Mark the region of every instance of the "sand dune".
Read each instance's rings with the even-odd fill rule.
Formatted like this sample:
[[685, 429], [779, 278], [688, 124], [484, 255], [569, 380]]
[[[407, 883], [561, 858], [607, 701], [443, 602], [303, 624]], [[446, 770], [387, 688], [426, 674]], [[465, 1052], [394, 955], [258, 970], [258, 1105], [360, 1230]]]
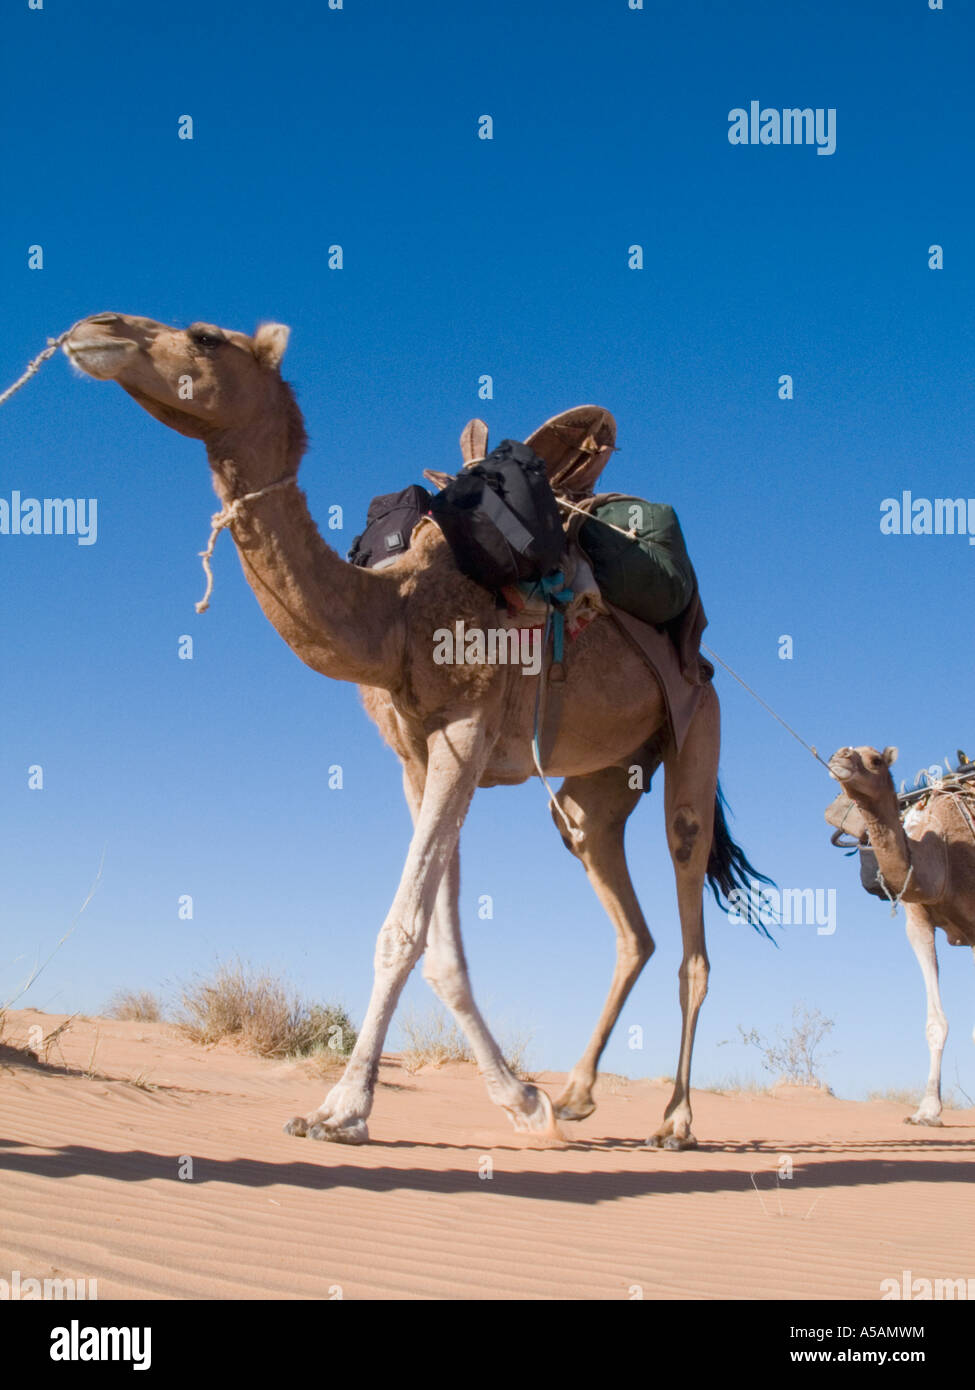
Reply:
[[[45, 1067], [0, 1049], [0, 1276], [96, 1278], [99, 1298], [432, 1298], [579, 1299], [674, 1298], [877, 1299], [885, 1278], [975, 1276], [970, 1240], [975, 1112], [947, 1112], [943, 1130], [907, 1128], [902, 1104], [848, 1102], [797, 1088], [762, 1096], [694, 1093], [697, 1151], [672, 1154], [642, 1147], [662, 1112], [669, 1088], [648, 1081], [603, 1085], [596, 1114], [570, 1130], [570, 1143], [545, 1147], [515, 1135], [488, 1100], [474, 1068], [460, 1064], [408, 1075], [393, 1056], [384, 1059], [368, 1147], [348, 1148], [289, 1138], [280, 1131], [286, 1118], [316, 1105], [327, 1086], [309, 1063], [281, 1064], [187, 1042], [169, 1025], [76, 1019]], [[33, 1023], [48, 1032], [64, 1017], [25, 1010], [7, 1015], [5, 1040], [22, 1046]], [[553, 1094], [561, 1077], [544, 1072], [539, 1079]], [[184, 1158], [192, 1158], [193, 1179], [178, 1176]]]

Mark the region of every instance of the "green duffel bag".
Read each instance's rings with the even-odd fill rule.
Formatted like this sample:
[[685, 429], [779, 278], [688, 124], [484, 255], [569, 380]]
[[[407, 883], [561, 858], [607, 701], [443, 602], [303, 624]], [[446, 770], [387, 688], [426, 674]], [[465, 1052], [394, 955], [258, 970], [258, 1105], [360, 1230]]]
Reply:
[[696, 580], [676, 513], [669, 505], [651, 503], [639, 498], [616, 495], [590, 509], [590, 518], [579, 527], [578, 540], [588, 558], [601, 592], [609, 602], [638, 618], [658, 626], [668, 623], [685, 609], [693, 596]]

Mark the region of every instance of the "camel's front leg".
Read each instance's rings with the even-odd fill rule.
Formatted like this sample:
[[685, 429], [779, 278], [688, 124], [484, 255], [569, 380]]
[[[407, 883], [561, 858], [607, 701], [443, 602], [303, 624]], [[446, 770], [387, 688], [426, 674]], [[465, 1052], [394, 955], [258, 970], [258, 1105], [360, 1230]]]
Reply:
[[941, 1061], [948, 1030], [947, 1020], [943, 1010], [940, 995], [934, 921], [929, 910], [920, 904], [905, 903], [907, 936], [920, 966], [925, 982], [927, 1005], [926, 1032], [930, 1058], [929, 1075], [924, 1095], [917, 1111], [906, 1119], [906, 1123], [935, 1126], [941, 1126]]
[[679, 973], [682, 1034], [675, 1086], [662, 1123], [646, 1143], [654, 1148], [681, 1149], [697, 1146], [691, 1131], [690, 1074], [693, 1045], [699, 1011], [708, 990], [709, 964], [706, 950], [702, 901], [706, 872], [713, 838], [720, 732], [718, 701], [713, 689], [709, 689], [699, 706], [679, 756], [672, 747], [666, 756], [665, 811], [668, 843], [674, 868], [683, 944], [683, 958]]
[[609, 994], [586, 1050], [569, 1074], [564, 1090], [554, 1105], [559, 1119], [582, 1120], [595, 1110], [593, 1091], [599, 1059], [632, 987], [655, 947], [630, 879], [624, 848], [625, 824], [643, 792], [630, 788], [628, 773], [623, 768], [611, 768], [592, 775], [566, 778], [556, 798], [578, 835], [571, 841], [553, 807], [553, 818], [567, 848], [582, 861], [591, 884], [616, 930], [617, 957]]
[[487, 743], [482, 723], [469, 719], [451, 724], [430, 736], [428, 768], [423, 797], [407, 859], [392, 907], [380, 931], [376, 945], [374, 985], [363, 1026], [342, 1077], [326, 1097], [321, 1107], [306, 1117], [295, 1117], [285, 1127], [290, 1134], [349, 1143], [366, 1143], [368, 1136], [366, 1120], [370, 1112], [382, 1048], [396, 1004], [410, 972], [423, 950], [440, 882], [457, 846], [460, 829], [485, 762]]

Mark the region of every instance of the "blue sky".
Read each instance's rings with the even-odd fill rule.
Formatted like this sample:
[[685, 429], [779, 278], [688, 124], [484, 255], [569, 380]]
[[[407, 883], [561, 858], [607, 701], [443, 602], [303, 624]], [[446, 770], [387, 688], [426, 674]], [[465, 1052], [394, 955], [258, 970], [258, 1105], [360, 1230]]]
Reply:
[[[711, 622], [705, 639], [826, 756], [842, 743], [900, 746], [899, 778], [974, 742], [970, 621], [974, 551], [963, 537], [880, 535], [880, 501], [908, 489], [925, 498], [972, 495], [972, 16], [954, 0], [937, 13], [921, 1], [627, 7], [626, 0], [456, 4], [205, 3], [189, 14], [166, 4], [8, 6], [3, 22], [0, 386], [75, 318], [109, 308], [175, 323], [204, 319], [247, 331], [270, 317], [294, 329], [283, 371], [296, 387], [312, 443], [301, 474], [316, 518], [344, 507], [343, 551], [361, 525], [369, 498], [458, 463], [457, 434], [471, 415], [486, 417], [494, 439], [525, 436], [550, 414], [588, 400], [614, 411], [620, 442], [605, 485], [677, 507]], [[370, 987], [374, 938], [394, 890], [410, 832], [397, 769], [349, 688], [301, 667], [261, 615], [224, 538], [210, 613], [194, 614], [213, 499], [203, 447], [164, 429], [114, 386], [80, 379], [60, 356], [0, 411], [0, 495], [98, 497], [99, 540], [1, 536], [3, 660], [0, 670], [0, 996], [63, 934], [106, 852], [99, 893], [29, 997], [41, 1008], [97, 1010], [116, 987], [164, 989], [232, 953], [275, 967], [317, 997], [339, 997], [361, 1018]], [[836, 784], [722, 672], [723, 784], [749, 857], [784, 886], [837, 890], [837, 931], [783, 928], [779, 950], [707, 906], [713, 984], [699, 1027], [695, 1079], [759, 1072], [735, 1025], [774, 1034], [800, 1000], [836, 1020], [825, 1074], [842, 1094], [924, 1082], [923, 984], [899, 922], [859, 888], [856, 866], [830, 847], [822, 814]], [[475, 992], [500, 1030], [534, 1030], [536, 1064], [566, 1068], [583, 1048], [612, 974], [612, 930], [551, 825], [541, 787], [482, 791], [464, 830], [462, 907]], [[657, 787], [630, 822], [629, 857], [657, 948], [603, 1063], [633, 1076], [672, 1073], [677, 1057], [680, 936]], [[728, 112], [755, 99], [765, 107], [836, 108], [837, 151], [728, 143]], [[944, 999], [951, 1027], [944, 1078], [975, 1096], [972, 956], [942, 944]], [[423, 1009], [432, 997], [417, 977], [405, 999]], [[176, 659], [181, 634], [194, 635], [194, 661]], [[629, 1024], [646, 1030], [641, 1053], [626, 1048]], [[327, 790], [327, 767], [343, 764], [344, 789]], [[494, 895], [494, 921], [476, 917], [481, 893]], [[27, 269], [27, 247], [44, 246], [44, 270]], [[944, 245], [944, 270], [928, 269], [928, 246]], [[45, 789], [28, 791], [27, 767], [40, 763]], [[481, 373], [494, 377], [494, 400], [476, 398]], [[326, 267], [331, 243], [343, 245], [344, 269]], [[181, 115], [193, 116], [194, 140], [176, 139]], [[794, 376], [794, 400], [777, 398], [782, 373]], [[494, 140], [476, 138], [483, 113], [494, 117]], [[176, 902], [189, 892], [195, 917], [179, 921]], [[794, 638], [794, 660], [778, 659], [780, 635]], [[643, 246], [644, 269], [627, 268], [631, 244]]]

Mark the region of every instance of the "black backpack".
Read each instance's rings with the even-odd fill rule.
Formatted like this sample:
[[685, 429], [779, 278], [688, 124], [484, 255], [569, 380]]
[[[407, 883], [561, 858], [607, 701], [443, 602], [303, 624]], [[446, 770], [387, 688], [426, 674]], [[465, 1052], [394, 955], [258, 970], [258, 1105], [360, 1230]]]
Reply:
[[459, 570], [491, 590], [498, 590], [523, 580], [538, 580], [560, 565], [564, 547], [564, 534], [559, 510], [542, 462], [526, 444], [505, 439], [486, 459], [461, 471], [431, 502], [430, 513], [442, 528]]
[[363, 533], [355, 538], [347, 558], [354, 566], [376, 568], [391, 562], [408, 549], [413, 528], [430, 509], [432, 498], [428, 490], [419, 485], [411, 485], [399, 493], [375, 497], [369, 504], [366, 527]]

